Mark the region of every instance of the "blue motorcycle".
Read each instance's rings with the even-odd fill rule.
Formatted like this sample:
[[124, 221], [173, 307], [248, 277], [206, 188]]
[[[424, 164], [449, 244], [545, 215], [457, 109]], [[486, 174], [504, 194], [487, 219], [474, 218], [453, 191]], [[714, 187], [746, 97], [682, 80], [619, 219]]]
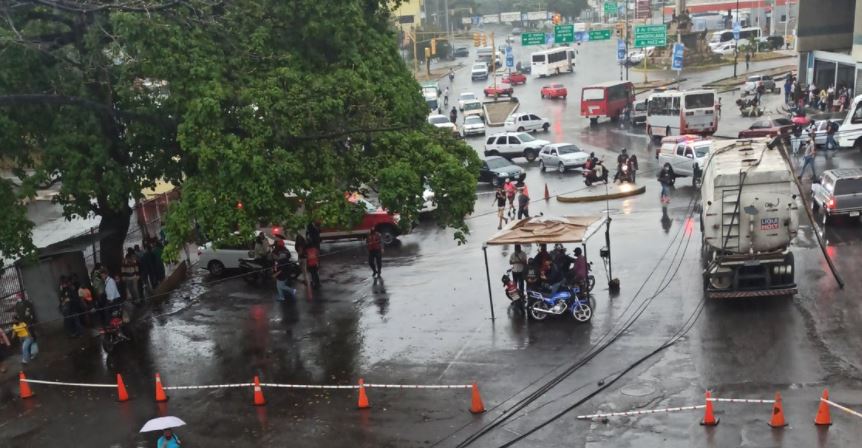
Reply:
[[534, 319], [539, 321], [544, 320], [550, 316], [555, 315], [562, 315], [568, 311], [577, 322], [584, 323], [591, 321], [593, 313], [593, 306], [590, 302], [590, 298], [589, 294], [580, 295], [580, 289], [576, 287], [564, 288], [553, 294], [542, 291], [531, 290], [528, 294], [530, 301], [528, 308], [530, 316]]

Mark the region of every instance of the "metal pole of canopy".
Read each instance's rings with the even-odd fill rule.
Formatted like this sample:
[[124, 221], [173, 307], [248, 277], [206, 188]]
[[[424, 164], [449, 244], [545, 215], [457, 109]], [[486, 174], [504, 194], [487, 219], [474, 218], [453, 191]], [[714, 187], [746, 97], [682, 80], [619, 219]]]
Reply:
[[486, 277], [489, 299], [491, 314], [491, 319], [493, 320], [495, 319], [494, 308], [490, 279], [488, 259], [487, 256], [487, 243], [483, 243], [482, 247], [484, 258], [485, 263]]

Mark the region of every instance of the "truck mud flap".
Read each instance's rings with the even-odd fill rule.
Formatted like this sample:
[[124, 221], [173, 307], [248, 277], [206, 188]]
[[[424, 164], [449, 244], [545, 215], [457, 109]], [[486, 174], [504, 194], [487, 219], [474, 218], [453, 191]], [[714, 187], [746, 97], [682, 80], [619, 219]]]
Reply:
[[772, 289], [766, 290], [744, 291], [706, 291], [707, 298], [714, 299], [752, 298], [761, 297], [788, 296], [795, 295], [799, 290], [795, 287], [788, 288]]

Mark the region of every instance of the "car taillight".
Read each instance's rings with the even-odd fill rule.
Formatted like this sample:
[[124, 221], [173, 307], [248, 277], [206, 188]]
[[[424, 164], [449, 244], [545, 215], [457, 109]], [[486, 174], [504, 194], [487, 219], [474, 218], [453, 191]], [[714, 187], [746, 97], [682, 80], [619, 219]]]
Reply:
[[831, 200], [830, 198], [826, 205], [828, 209], [834, 209], [835, 207], [835, 201], [833, 197]]

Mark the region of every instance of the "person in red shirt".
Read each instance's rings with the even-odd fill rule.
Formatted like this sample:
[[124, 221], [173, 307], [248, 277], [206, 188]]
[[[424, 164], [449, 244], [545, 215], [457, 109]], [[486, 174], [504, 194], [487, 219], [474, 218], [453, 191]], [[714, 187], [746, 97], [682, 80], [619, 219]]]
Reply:
[[311, 277], [311, 287], [315, 289], [320, 289], [319, 268], [319, 249], [312, 245], [305, 246], [305, 254], [307, 269]]
[[373, 273], [373, 278], [381, 278], [382, 270], [382, 251], [381, 236], [376, 228], [371, 230], [371, 231], [366, 239], [366, 243], [368, 252], [368, 261]]

